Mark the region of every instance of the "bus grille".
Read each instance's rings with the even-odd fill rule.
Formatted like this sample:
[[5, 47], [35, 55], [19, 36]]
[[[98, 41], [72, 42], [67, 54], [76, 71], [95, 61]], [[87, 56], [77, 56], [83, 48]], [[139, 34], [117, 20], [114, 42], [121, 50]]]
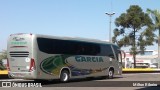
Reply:
[[10, 56], [13, 57], [28, 57], [29, 56], [29, 52], [25, 51], [17, 51], [13, 52], [10, 52]]

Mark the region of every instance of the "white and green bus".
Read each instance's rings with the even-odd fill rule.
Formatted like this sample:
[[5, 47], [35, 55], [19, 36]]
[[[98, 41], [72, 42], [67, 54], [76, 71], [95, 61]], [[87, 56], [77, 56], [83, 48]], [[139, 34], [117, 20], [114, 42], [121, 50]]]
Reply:
[[41, 79], [46, 80], [59, 79], [63, 82], [67, 81], [71, 78], [75, 78], [88, 77], [107, 76], [112, 79], [114, 75], [121, 75], [122, 73], [122, 55], [120, 50], [119, 47], [111, 43], [103, 41], [79, 38], [60, 37], [54, 36], [43, 35], [33, 34], [24, 34], [20, 33], [18, 34], [13, 34], [9, 36], [7, 47], [7, 55], [8, 59], [7, 61], [8, 71], [8, 75], [13, 78], [24, 79], [30, 79], [37, 80]]

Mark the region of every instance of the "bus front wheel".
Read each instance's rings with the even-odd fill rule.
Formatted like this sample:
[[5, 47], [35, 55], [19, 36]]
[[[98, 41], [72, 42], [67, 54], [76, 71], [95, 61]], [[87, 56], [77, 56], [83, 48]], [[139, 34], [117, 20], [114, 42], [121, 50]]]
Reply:
[[60, 81], [63, 82], [67, 82], [69, 79], [70, 78], [69, 73], [67, 70], [63, 70], [61, 73], [60, 77]]
[[113, 79], [114, 71], [113, 69], [109, 69], [108, 75], [108, 79]]

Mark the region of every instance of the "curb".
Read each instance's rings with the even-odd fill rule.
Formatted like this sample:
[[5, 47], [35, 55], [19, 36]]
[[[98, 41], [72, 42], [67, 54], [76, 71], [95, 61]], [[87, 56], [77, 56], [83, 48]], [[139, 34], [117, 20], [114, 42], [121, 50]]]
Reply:
[[125, 73], [160, 73], [160, 69], [156, 69], [148, 68], [145, 69], [141, 68], [133, 68], [129, 69], [123, 69], [122, 72]]
[[8, 75], [4, 74], [1, 74], [0, 77], [0, 79], [9, 79]]
[[6, 70], [0, 70], [0, 79], [9, 79], [8, 75], [8, 71]]
[[122, 71], [122, 75], [124, 72], [125, 74], [128, 73], [128, 74], [131, 73], [160, 73], [160, 71]]

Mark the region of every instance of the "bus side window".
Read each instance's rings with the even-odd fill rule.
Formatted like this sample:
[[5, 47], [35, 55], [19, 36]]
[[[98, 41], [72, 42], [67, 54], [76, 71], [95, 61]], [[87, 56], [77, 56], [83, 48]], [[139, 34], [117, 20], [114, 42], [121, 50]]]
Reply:
[[111, 45], [101, 45], [100, 47], [101, 51], [100, 49], [101, 53], [100, 51], [99, 55], [106, 56], [110, 57], [111, 58], [115, 59], [113, 51], [111, 47]]
[[[121, 54], [118, 47], [113, 45], [114, 53], [115, 51], [116, 60], [119, 61], [119, 58]], [[120, 54], [120, 55], [119, 56], [119, 54]]]

